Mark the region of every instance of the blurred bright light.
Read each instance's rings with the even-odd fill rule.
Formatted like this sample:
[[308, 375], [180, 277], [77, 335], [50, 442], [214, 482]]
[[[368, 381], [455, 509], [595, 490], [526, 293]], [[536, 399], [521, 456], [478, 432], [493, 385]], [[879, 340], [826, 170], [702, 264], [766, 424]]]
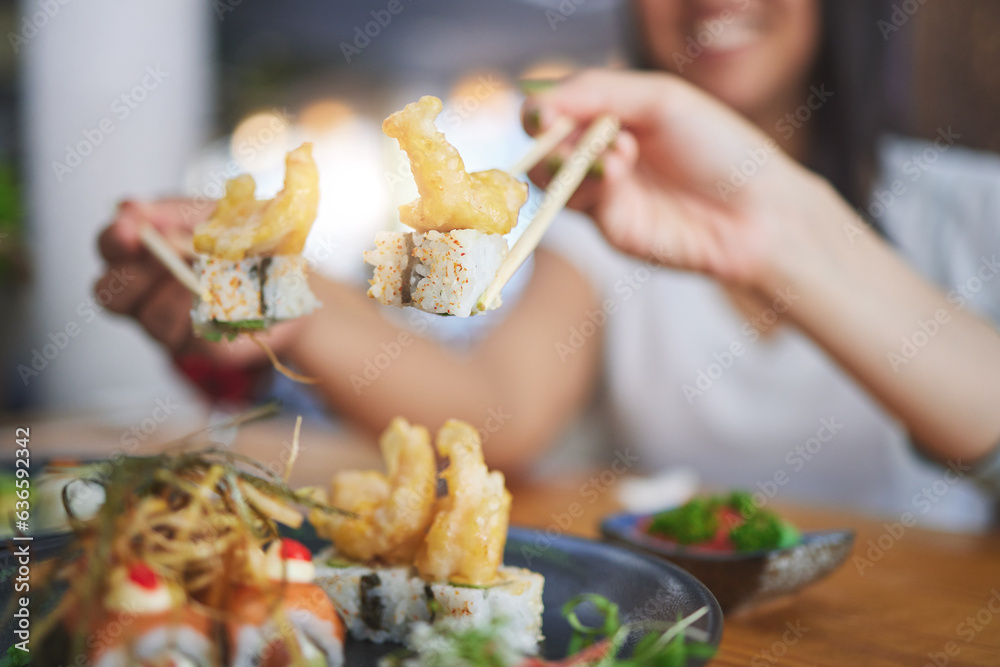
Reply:
[[284, 113], [276, 109], [268, 109], [253, 113], [240, 122], [233, 132], [230, 142], [230, 153], [240, 167], [248, 171], [257, 170], [265, 170], [281, 163], [290, 147], [288, 143], [289, 119]]
[[563, 59], [549, 59], [537, 61], [525, 68], [519, 77], [521, 81], [539, 81], [556, 80], [564, 78], [572, 74], [578, 70], [578, 66], [569, 60]]
[[345, 102], [330, 98], [315, 101], [306, 106], [299, 115], [298, 124], [307, 134], [316, 135], [321, 135], [334, 130], [353, 119], [355, 114], [352, 108]]
[[512, 85], [504, 73], [496, 71], [484, 70], [466, 74], [453, 85], [445, 103], [454, 110], [468, 115], [482, 108], [489, 107], [495, 109], [505, 110], [509, 107]]

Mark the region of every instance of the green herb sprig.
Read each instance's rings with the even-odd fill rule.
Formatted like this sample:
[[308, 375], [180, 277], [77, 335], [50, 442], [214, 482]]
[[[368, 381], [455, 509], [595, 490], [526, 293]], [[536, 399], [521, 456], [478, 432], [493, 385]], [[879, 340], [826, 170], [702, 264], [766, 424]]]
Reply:
[[[594, 667], [684, 667], [690, 657], [708, 658], [714, 654], [715, 648], [703, 643], [687, 641], [685, 630], [709, 611], [704, 606], [685, 618], [680, 617], [672, 624], [653, 623], [623, 624], [620, 619], [620, 611], [618, 605], [599, 595], [583, 594], [570, 599], [561, 609], [574, 631], [569, 646], [570, 656], [596, 644], [601, 637], [608, 643], [607, 651]], [[590, 603], [601, 616], [600, 624], [593, 626], [583, 625], [576, 613], [576, 609], [583, 603]], [[628, 636], [637, 631], [647, 632], [638, 641], [630, 657], [621, 659], [617, 657]]]
[[[561, 609], [573, 631], [568, 647], [568, 656], [565, 661], [554, 663], [512, 651], [505, 637], [508, 621], [494, 617], [487, 625], [456, 630], [444, 622], [421, 627], [419, 644], [430, 648], [420, 653], [402, 652], [390, 656], [381, 662], [382, 667], [555, 667], [560, 664], [578, 667], [684, 667], [690, 658], [707, 658], [714, 654], [714, 647], [701, 643], [688, 641], [687, 629], [706, 614], [708, 609], [704, 607], [673, 623], [643, 621], [635, 624], [626, 624], [621, 621], [619, 606], [601, 595], [583, 594], [570, 599]], [[596, 625], [586, 625], [580, 618], [576, 610], [586, 603], [596, 609], [600, 619]], [[637, 641], [630, 657], [620, 659], [618, 655], [630, 636], [638, 631], [646, 633]]]

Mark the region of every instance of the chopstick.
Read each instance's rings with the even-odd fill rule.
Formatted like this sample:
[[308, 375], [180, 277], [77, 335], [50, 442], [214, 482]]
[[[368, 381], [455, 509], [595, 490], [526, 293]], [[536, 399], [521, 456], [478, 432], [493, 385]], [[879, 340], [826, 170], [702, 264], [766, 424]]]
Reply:
[[600, 117], [589, 126], [569, 157], [555, 175], [535, 216], [502, 263], [495, 278], [476, 302], [478, 311], [484, 311], [500, 305], [499, 300], [500, 292], [518, 269], [537, 247], [556, 214], [562, 209], [579, 186], [594, 162], [612, 143], [620, 128], [620, 121], [614, 116], [606, 115]]
[[196, 275], [173, 247], [152, 225], [147, 223], [142, 226], [139, 233], [142, 243], [168, 270], [178, 281], [198, 297], [204, 298], [204, 292]]
[[565, 116], [557, 120], [550, 128], [538, 136], [529, 152], [507, 170], [512, 175], [518, 175], [529, 171], [572, 133], [576, 126], [575, 122]]

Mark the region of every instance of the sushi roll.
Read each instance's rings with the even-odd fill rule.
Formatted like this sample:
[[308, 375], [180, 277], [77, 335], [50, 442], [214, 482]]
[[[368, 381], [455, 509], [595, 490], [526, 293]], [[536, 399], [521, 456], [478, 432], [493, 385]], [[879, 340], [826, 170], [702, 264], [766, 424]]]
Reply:
[[244, 332], [265, 329], [277, 322], [296, 318], [312, 312], [319, 304], [307, 285], [308, 263], [302, 256], [304, 244], [318, 209], [318, 171], [311, 155], [311, 144], [306, 143], [287, 154], [284, 189], [271, 200], [255, 200], [256, 183], [250, 175], [242, 175], [227, 182], [225, 195], [209, 220], [196, 229], [193, 241], [198, 256], [194, 269], [201, 288], [191, 310], [195, 334], [214, 340]]
[[[344, 628], [330, 599], [323, 589], [313, 583], [315, 572], [311, 552], [299, 542], [285, 538], [272, 543], [261, 558], [267, 582], [264, 586], [248, 585], [236, 587], [228, 602], [227, 631], [232, 667], [287, 667], [294, 664], [310, 667], [340, 667], [344, 661], [343, 652]], [[293, 661], [297, 653], [301, 661]], [[294, 641], [295, 647], [289, 646], [290, 640]]]
[[364, 253], [364, 260], [375, 268], [368, 295], [383, 305], [402, 307], [411, 306], [430, 313], [467, 317], [475, 312], [477, 300], [495, 276], [508, 252], [507, 242], [502, 235], [482, 232], [472, 229], [461, 229], [445, 232], [432, 230], [425, 233], [413, 232], [379, 232], [375, 240], [375, 249]]
[[[379, 443], [386, 471], [339, 471], [331, 480], [330, 504], [352, 513], [348, 516], [312, 513], [310, 517], [318, 534], [332, 540], [336, 547], [316, 558], [317, 582], [333, 599], [352, 637], [380, 642], [403, 642], [412, 622], [429, 619], [430, 611], [424, 596], [424, 582], [413, 577], [412, 564], [432, 521], [437, 492], [437, 465], [429, 433], [424, 427], [410, 424], [397, 416], [380, 437]], [[373, 562], [378, 562], [379, 568], [368, 567]]]
[[105, 489], [100, 485], [89, 481], [76, 469], [78, 465], [70, 461], [53, 461], [46, 466], [34, 490], [37, 494], [33, 507], [36, 518], [36, 526], [46, 531], [66, 531], [71, 528], [70, 517], [77, 521], [86, 521], [96, 516], [105, 500]]
[[412, 625], [417, 622], [429, 622], [432, 617], [432, 598], [423, 580], [415, 576], [411, 566], [371, 566], [342, 559], [334, 549], [319, 554], [315, 560], [317, 573], [316, 582], [333, 601], [343, 618], [348, 632], [352, 638], [380, 643], [389, 642], [404, 643], [409, 635]]
[[212, 256], [202, 256], [196, 262], [194, 268], [203, 292], [209, 298], [196, 298], [191, 314], [196, 334], [204, 338], [217, 340], [246, 331], [266, 329], [275, 323], [296, 318], [312, 312], [320, 304], [309, 288], [307, 279], [308, 265], [303, 257], [295, 255], [248, 258], [236, 261]]
[[316, 559], [317, 584], [325, 590], [343, 616], [351, 638], [378, 642], [407, 643], [414, 627], [419, 623], [434, 623], [448, 618], [456, 629], [487, 626], [497, 619], [504, 619], [519, 636], [535, 647], [541, 640], [544, 576], [526, 569], [502, 566], [491, 584], [478, 586], [445, 582], [427, 582], [412, 568], [400, 566], [386, 567], [349, 562], [339, 558], [333, 550], [319, 554]]
[[[469, 424], [450, 419], [437, 434], [436, 451], [450, 463], [442, 475], [447, 485], [447, 494], [439, 497], [432, 491], [435, 468], [426, 431], [397, 418], [380, 440], [390, 473], [386, 478], [376, 471], [340, 473], [333, 479], [332, 503], [359, 515], [321, 531], [332, 539], [335, 546], [315, 557], [316, 583], [326, 591], [342, 614], [351, 637], [379, 642], [408, 642], [414, 628], [446, 619], [458, 629], [483, 627], [503, 618], [527, 645], [536, 646], [541, 639], [543, 576], [532, 571], [502, 565], [511, 501], [502, 473], [486, 469], [478, 432]], [[411, 546], [418, 535], [417, 548], [391, 551], [387, 547], [404, 542]], [[383, 548], [358, 550], [358, 542]], [[403, 521], [385, 522], [387, 516], [403, 517]]]
[[219, 664], [211, 638], [211, 622], [208, 618], [187, 605], [179, 588], [169, 585], [146, 564], [138, 562], [127, 568], [115, 568], [110, 579], [108, 593], [95, 623], [92, 619], [93, 609], [78, 609], [73, 623], [91, 623], [88, 640], [89, 664], [95, 667], [151, 667], [165, 665], [176, 667], [209, 667]]
[[[395, 139], [407, 154], [419, 194], [417, 199], [399, 208], [400, 221], [415, 232], [383, 232], [376, 236], [374, 249], [364, 253], [365, 261], [375, 267], [368, 295], [384, 305], [416, 308], [432, 313], [465, 317], [477, 311], [476, 302], [495, 277], [509, 249], [504, 237], [517, 223], [519, 212], [527, 197], [527, 185], [499, 169], [468, 173], [458, 152], [435, 127], [434, 118], [443, 110], [439, 98], [426, 96], [388, 117], [383, 124], [383, 133]], [[489, 305], [491, 309], [500, 305], [498, 301]]]
[[438, 582], [426, 584], [437, 612], [432, 617], [432, 622], [440, 618], [451, 618], [451, 627], [456, 630], [485, 626], [498, 619], [505, 619], [510, 630], [518, 635], [524, 644], [537, 646], [543, 638], [542, 627], [544, 577], [540, 574], [524, 568], [501, 566], [492, 584], [477, 586]]

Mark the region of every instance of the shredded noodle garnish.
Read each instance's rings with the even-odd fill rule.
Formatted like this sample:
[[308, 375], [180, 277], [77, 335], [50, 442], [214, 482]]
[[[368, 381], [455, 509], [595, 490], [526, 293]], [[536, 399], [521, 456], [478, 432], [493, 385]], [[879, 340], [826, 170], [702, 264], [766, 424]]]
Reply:
[[271, 348], [263, 341], [256, 337], [255, 333], [247, 333], [248, 337], [263, 350], [276, 370], [290, 379], [299, 383], [312, 385], [318, 383], [318, 379], [313, 377], [303, 375], [294, 371], [281, 363]]
[[[267, 579], [258, 561], [264, 545], [278, 537], [278, 522], [295, 527], [303, 522], [303, 509], [325, 515], [342, 511], [290, 487], [286, 480], [292, 461], [282, 470], [219, 446], [196, 450], [177, 448], [195, 439], [201, 432], [180, 440], [169, 453], [150, 456], [126, 456], [71, 468], [80, 483], [101, 485], [105, 492], [105, 503], [93, 518], [74, 517], [71, 505], [64, 500], [74, 537], [63, 553], [38, 567], [38, 585], [43, 594], [54, 594], [54, 584], [66, 585], [65, 602], [40, 622], [37, 630], [40, 641], [63, 621], [71, 631], [71, 654], [86, 653], [85, 639], [95, 631], [100, 615], [80, 615], [79, 610], [100, 609], [110, 589], [113, 570], [141, 561], [166, 582], [183, 592], [188, 604], [215, 620], [225, 620], [225, 603], [238, 587], [251, 585], [267, 591], [276, 585]], [[243, 423], [273, 410], [271, 405], [234, 417], [231, 423]], [[296, 424], [292, 460], [297, 457], [301, 417]], [[273, 614], [280, 612], [275, 598]]]
[[299, 452], [300, 435], [302, 422], [302, 416], [297, 416], [295, 427], [293, 432], [292, 447], [283, 477], [286, 484], [290, 477], [291, 473]]

